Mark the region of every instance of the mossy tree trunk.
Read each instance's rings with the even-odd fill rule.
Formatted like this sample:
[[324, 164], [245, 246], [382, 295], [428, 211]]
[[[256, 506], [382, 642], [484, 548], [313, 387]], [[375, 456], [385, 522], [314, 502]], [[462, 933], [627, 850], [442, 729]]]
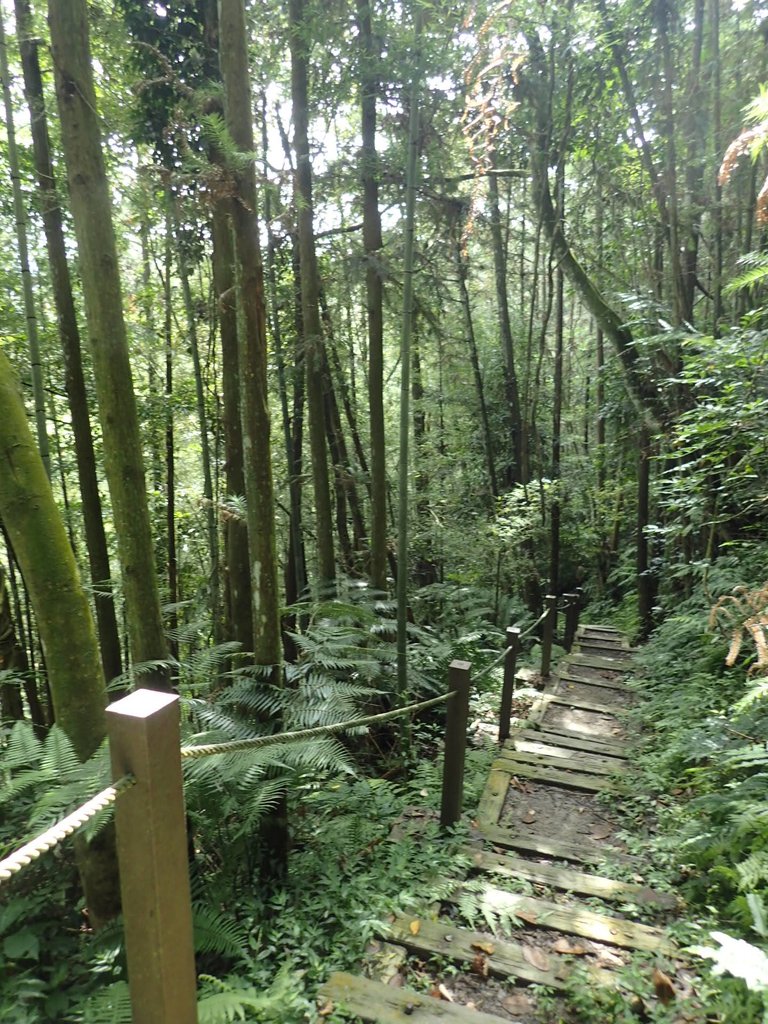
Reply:
[[[23, 401], [9, 359], [0, 351], [0, 488], [0, 517], [7, 532], [34, 608], [56, 721], [69, 738], [82, 761], [94, 753], [104, 737], [107, 695], [94, 622], [86, 595], [83, 590], [67, 533], [55, 502], [45, 468], [31, 434]], [[96, 926], [119, 912], [116, 863], [108, 829], [102, 832], [95, 846], [78, 843], [78, 860], [91, 919]]]
[[[135, 662], [166, 661], [169, 652], [163, 631], [148, 508], [140, 434], [128, 348], [110, 196], [102, 148], [90, 55], [86, 0], [49, 0], [49, 18], [58, 107], [73, 219], [77, 237], [82, 282], [103, 440], [106, 472], [116, 530], [132, 655]], [[160, 667], [142, 677], [142, 683], [162, 689], [170, 688], [168, 671]]]

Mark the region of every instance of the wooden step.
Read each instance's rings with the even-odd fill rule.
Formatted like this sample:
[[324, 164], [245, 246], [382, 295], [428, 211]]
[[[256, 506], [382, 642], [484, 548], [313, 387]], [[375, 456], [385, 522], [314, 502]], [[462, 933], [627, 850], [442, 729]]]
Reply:
[[608, 705], [585, 700], [556, 692], [542, 693], [536, 702], [537, 708], [552, 705], [561, 706], [603, 715], [608, 715], [615, 718], [618, 710], [622, 710], [615, 705]]
[[498, 826], [487, 825], [480, 828], [481, 835], [492, 845], [527, 853], [583, 864], [600, 864], [606, 862], [614, 862], [618, 864], [636, 864], [636, 859], [604, 843], [588, 839], [581, 839], [577, 842], [569, 842], [548, 836], [535, 834], [528, 832], [522, 833]]
[[619, 760], [626, 760], [626, 743], [608, 741], [566, 731], [543, 727], [539, 729], [529, 729], [523, 728], [515, 729], [510, 740], [504, 741], [504, 748], [517, 737], [534, 740], [587, 753], [597, 754]]
[[478, 827], [491, 826], [497, 825], [503, 808], [511, 777], [508, 772], [493, 769], [489, 772], [489, 776], [480, 799], [476, 816]]
[[[534, 965], [542, 952], [530, 944], [492, 937], [487, 934], [453, 926], [451, 922], [422, 919], [413, 916], [399, 915], [386, 931], [386, 937], [391, 941], [399, 942], [411, 951], [443, 957], [462, 963], [473, 964], [481, 955], [490, 974], [499, 977], [514, 977], [531, 983], [559, 989], [566, 987], [569, 977], [575, 969], [562, 955], [548, 949], [545, 954], [547, 969]], [[586, 968], [592, 982], [614, 986], [617, 980], [610, 972], [587, 964]], [[526, 956], [526, 949], [531, 949], [530, 960]]]
[[545, 743], [541, 741], [513, 738], [511, 747], [504, 746], [500, 752], [502, 757], [517, 761], [521, 756], [538, 764], [543, 764], [553, 767], [560, 767], [588, 773], [609, 776], [621, 771], [622, 765], [613, 758], [587, 753]]
[[343, 1008], [350, 1013], [365, 1020], [382, 1024], [404, 1024], [407, 1018], [418, 1024], [510, 1024], [509, 1018], [502, 1018], [407, 989], [384, 984], [380, 982], [342, 972], [334, 972], [321, 987], [318, 994], [321, 1000]]
[[570, 667], [577, 666], [583, 666], [612, 671], [620, 672], [627, 671], [631, 664], [630, 660], [625, 658], [619, 657], [601, 656], [581, 654], [577, 651], [568, 655], [565, 664]]
[[614, 791], [618, 788], [617, 783], [611, 778], [542, 765], [531, 764], [505, 757], [493, 763], [491, 770], [505, 772], [514, 776], [561, 787], [592, 792]]
[[[590, 678], [573, 673], [560, 672], [558, 677], [560, 684], [580, 684], [600, 687], [608, 691], [620, 691], [628, 694], [634, 696], [633, 691], [629, 690], [624, 681], [620, 680], [607, 680], [601, 677], [597, 676]], [[558, 688], [555, 692], [562, 692]]]
[[[674, 946], [661, 929], [599, 913], [576, 904], [563, 904], [548, 900], [511, 892], [489, 885], [482, 893], [477, 894], [479, 907], [487, 908], [491, 914], [511, 914], [531, 926], [538, 926], [623, 948], [639, 950], [667, 955], [674, 951]], [[459, 901], [461, 890], [460, 885], [450, 898], [451, 902]]]
[[659, 892], [640, 884], [613, 880], [606, 877], [556, 865], [528, 860], [510, 855], [497, 854], [466, 847], [463, 851], [471, 860], [475, 867], [484, 872], [510, 878], [521, 879], [557, 890], [585, 896], [597, 897], [607, 901], [619, 901], [669, 910], [677, 908], [678, 902], [674, 894]]

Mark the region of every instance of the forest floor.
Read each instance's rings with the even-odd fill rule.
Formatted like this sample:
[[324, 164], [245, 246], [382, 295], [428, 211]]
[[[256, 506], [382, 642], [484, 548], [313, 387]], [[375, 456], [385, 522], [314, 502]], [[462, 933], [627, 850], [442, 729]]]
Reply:
[[[632, 742], [625, 713], [638, 697], [627, 684], [633, 653], [618, 630], [584, 625], [573, 649], [547, 682], [530, 677], [521, 681], [541, 687], [530, 703], [519, 702], [511, 738], [498, 746], [456, 877], [444, 880], [439, 901], [392, 918], [359, 976], [334, 973], [319, 992], [320, 1019], [343, 1008], [357, 1019], [395, 1024], [452, 1021], [476, 1024], [511, 1021], [521, 1024], [599, 1024], [624, 1021], [702, 1022], [707, 1018], [693, 971], [672, 937], [681, 905], [675, 893], [651, 888], [642, 851], [654, 821], [647, 815], [629, 820], [621, 807], [632, 791]], [[417, 831], [422, 820], [417, 812], [397, 828]]]

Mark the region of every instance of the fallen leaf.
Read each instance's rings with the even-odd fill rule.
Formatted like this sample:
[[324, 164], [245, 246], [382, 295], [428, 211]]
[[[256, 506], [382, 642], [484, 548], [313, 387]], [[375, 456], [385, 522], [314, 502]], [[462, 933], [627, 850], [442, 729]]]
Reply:
[[335, 1007], [333, 1002], [329, 1000], [326, 1002], [322, 1008], [318, 1010], [318, 1015], [322, 1017], [328, 1016], [333, 1012]]
[[409, 925], [409, 930], [411, 934], [415, 936], [419, 933], [420, 929], [420, 920], [412, 920]]
[[603, 825], [595, 828], [591, 833], [591, 837], [596, 840], [600, 840], [608, 838], [612, 832], [612, 827], [607, 825]]
[[440, 983], [438, 986], [438, 990], [442, 999], [446, 1001], [451, 1003], [455, 1002], [454, 996], [450, 991], [444, 984]]
[[569, 955], [586, 955], [588, 951], [584, 946], [572, 943], [566, 938], [560, 938], [553, 942], [550, 948], [557, 953]]
[[442, 997], [440, 990], [437, 986], [433, 986], [428, 993], [431, 998], [440, 1000]]
[[523, 992], [516, 992], [504, 998], [501, 1002], [502, 1007], [514, 1016], [522, 1016], [531, 1010], [531, 1001], [529, 996]]
[[480, 953], [473, 958], [471, 965], [471, 971], [483, 978], [487, 978], [489, 974], [489, 969], [487, 959]]
[[471, 948], [487, 954], [492, 955], [495, 951], [495, 946], [490, 941], [480, 941], [471, 943]]
[[655, 967], [652, 974], [652, 979], [655, 992], [658, 999], [665, 1006], [675, 1000], [676, 996], [676, 992], [671, 978], [657, 967]]
[[624, 966], [624, 960], [619, 956], [606, 949], [605, 949], [600, 952], [597, 962], [597, 966], [604, 967], [620, 967]]
[[535, 810], [531, 808], [521, 816], [521, 821], [524, 823], [529, 824], [533, 823], [536, 819], [536, 814]]
[[534, 925], [538, 923], [538, 915], [534, 912], [521, 909], [515, 909], [514, 912], [515, 916], [529, 924]]
[[538, 947], [523, 945], [522, 948], [523, 957], [530, 965], [541, 971], [548, 971], [550, 966], [550, 961], [545, 952]]

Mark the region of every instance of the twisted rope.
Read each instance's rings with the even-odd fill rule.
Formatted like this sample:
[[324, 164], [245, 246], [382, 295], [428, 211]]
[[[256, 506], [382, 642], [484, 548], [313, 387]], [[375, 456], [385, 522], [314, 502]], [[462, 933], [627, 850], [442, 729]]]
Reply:
[[119, 795], [135, 783], [134, 776], [128, 775], [105, 789], [31, 841], [0, 862], [0, 883], [7, 881], [24, 868], [60, 843], [103, 810], [113, 804]]
[[325, 726], [320, 726], [289, 732], [240, 740], [222, 742], [214, 744], [186, 746], [181, 748], [181, 758], [196, 758], [297, 741], [324, 735], [331, 735], [345, 730], [384, 722], [445, 703], [457, 694], [455, 690], [425, 701], [367, 717], [354, 719]]
[[521, 632], [519, 639], [521, 640], [528, 635], [538, 626], [542, 623], [549, 613], [549, 609], [546, 609], [535, 622], [528, 627], [525, 631]]

